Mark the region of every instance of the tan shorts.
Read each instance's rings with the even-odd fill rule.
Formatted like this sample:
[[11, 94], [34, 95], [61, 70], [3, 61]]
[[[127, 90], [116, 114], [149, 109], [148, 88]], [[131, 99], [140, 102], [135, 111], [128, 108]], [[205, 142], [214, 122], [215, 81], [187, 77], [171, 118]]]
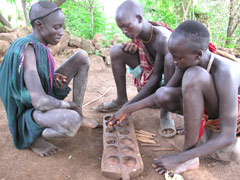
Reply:
[[[240, 159], [240, 137], [237, 137], [236, 142], [222, 149], [218, 150], [214, 153], [210, 155], [213, 158], [218, 160], [227, 161], [239, 161]], [[216, 133], [212, 131], [207, 128], [204, 128], [204, 132], [200, 140], [199, 139], [199, 144], [201, 144], [205, 143], [209, 140], [216, 136], [219, 133]]]

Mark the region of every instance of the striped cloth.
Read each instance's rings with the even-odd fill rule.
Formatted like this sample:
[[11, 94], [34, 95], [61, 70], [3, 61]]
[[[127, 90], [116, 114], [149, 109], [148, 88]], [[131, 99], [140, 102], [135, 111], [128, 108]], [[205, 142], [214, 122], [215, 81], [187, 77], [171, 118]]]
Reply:
[[[203, 114], [203, 117], [201, 123], [199, 134], [199, 139], [201, 138], [204, 132], [204, 127], [208, 128], [209, 129], [214, 132], [219, 132], [220, 130], [220, 122], [219, 118], [215, 119], [209, 119], [209, 117], [206, 113], [205, 111]], [[236, 134], [239, 134], [240, 132], [240, 96], [238, 96], [238, 115], [237, 126], [237, 130]]]
[[[153, 73], [154, 65], [154, 59], [149, 54], [144, 44], [141, 39], [132, 39], [132, 42], [136, 44], [138, 48], [138, 52], [140, 64], [142, 71], [138, 77], [133, 76], [134, 81], [134, 85], [139, 89], [140, 89], [145, 85], [152, 74]], [[154, 26], [160, 26], [164, 27], [170, 31], [173, 32], [173, 31], [167, 24], [162, 22], [159, 22], [147, 21]], [[209, 49], [211, 52], [215, 52], [216, 51], [216, 47], [211, 43], [209, 43]]]
[[[140, 65], [142, 69], [142, 71], [139, 77], [137, 78], [134, 76], [133, 75], [134, 81], [134, 85], [139, 89], [140, 89], [145, 85], [152, 74], [153, 73], [154, 65], [154, 60], [156, 60], [152, 58], [148, 52], [144, 44], [141, 39], [132, 39], [132, 42], [136, 44], [138, 48], [138, 53], [139, 57]], [[154, 26], [160, 26], [164, 27], [172, 32], [172, 29], [167, 26], [167, 24], [161, 22], [157, 22], [147, 21]]]

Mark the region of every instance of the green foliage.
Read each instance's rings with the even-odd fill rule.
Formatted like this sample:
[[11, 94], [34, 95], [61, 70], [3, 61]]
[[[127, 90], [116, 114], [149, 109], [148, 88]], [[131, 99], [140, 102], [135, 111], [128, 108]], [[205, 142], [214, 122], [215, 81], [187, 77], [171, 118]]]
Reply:
[[[168, 0], [139, 0], [143, 7], [144, 15], [147, 20], [156, 21], [161, 21], [168, 24], [168, 26], [174, 29], [185, 19], [195, 19], [200, 21], [208, 27], [211, 35], [211, 41], [218, 47], [224, 47], [233, 48], [240, 47], [240, 28], [237, 29], [230, 39], [230, 44], [226, 45], [227, 30], [229, 18], [229, 4], [230, 0], [226, 1], [222, 0], [215, 1], [211, 0], [201, 0], [197, 1], [193, 0], [180, 0], [176, 1]], [[93, 0], [67, 0], [61, 6], [66, 19], [65, 22], [65, 29], [69, 30], [74, 35], [83, 38], [92, 39], [95, 34], [102, 33], [104, 41], [100, 42], [103, 47], [110, 46], [110, 42], [116, 34], [121, 41], [129, 41], [125, 36], [117, 26], [114, 19], [107, 19], [103, 12], [103, 6], [100, 4], [102, 0], [95, 0], [93, 6], [93, 28], [91, 32], [91, 17], [88, 3]], [[22, 21], [24, 20], [21, 6], [17, 8], [17, 19], [14, 21]], [[27, 10], [28, 12], [33, 1], [33, 0], [26, 0]], [[5, 0], [9, 3], [16, 4], [17, 0]], [[236, 10], [240, 5], [240, 0], [236, 0]], [[186, 10], [187, 5], [189, 5], [188, 11], [184, 13], [183, 6]], [[6, 17], [10, 20], [12, 17]], [[185, 13], [185, 17], [183, 17]]]
[[225, 45], [227, 32], [228, 23], [229, 15], [229, 1], [216, 1], [200, 0], [196, 5], [197, 8], [195, 8], [195, 14], [197, 15], [197, 19], [207, 26], [209, 31], [210, 31], [211, 39], [210, 41], [218, 47], [226, 47], [231, 48], [229, 47], [234, 47], [233, 44], [227, 46]]
[[168, 24], [168, 26], [174, 29], [178, 25], [180, 21], [180, 17], [179, 16], [176, 12], [176, 7], [178, 6], [179, 2], [172, 1], [168, 0], [160, 0], [162, 1], [156, 0], [140, 0], [140, 2], [144, 8], [143, 9], [144, 13], [144, 17], [148, 20], [153, 21], [160, 21]]
[[[210, 32], [211, 36], [211, 41], [218, 47], [226, 47], [230, 48], [239, 47], [239, 43], [240, 39], [239, 36], [240, 32], [239, 27], [234, 34], [230, 39], [231, 40], [229, 45], [225, 44], [226, 40], [228, 23], [229, 19], [229, 1], [225, 1], [221, 0], [217, 1], [205, 0], [193, 1], [195, 0], [180, 0], [176, 1], [166, 0], [139, 0], [143, 7], [144, 15], [147, 20], [156, 21], [161, 21], [168, 24], [168, 26], [175, 30], [178, 24], [182, 22], [183, 18], [183, 4], [185, 7], [190, 3], [186, 17], [188, 19], [195, 19], [200, 21], [207, 26]], [[237, 0], [236, 8], [237, 6], [238, 8], [240, 0]]]
[[[83, 0], [78, 0], [74, 1], [70, 0], [68, 0], [64, 3], [63, 3], [61, 7], [65, 15], [66, 19], [65, 23], [70, 32], [74, 35], [79, 37], [83, 37], [87, 39], [91, 39], [92, 38], [91, 29], [91, 17], [90, 13], [89, 6], [85, 4]], [[93, 26], [93, 34], [98, 33], [104, 32], [105, 27], [106, 23], [105, 24], [106, 19], [103, 14], [103, 7], [99, 5], [98, 1], [96, 0], [94, 1], [93, 10], [93, 17], [94, 21]]]
[[128, 40], [118, 27], [115, 22], [115, 20], [111, 20], [111, 21], [104, 16], [103, 12], [103, 8], [100, 4], [98, 0], [95, 0], [93, 6], [93, 13], [94, 11], [93, 17], [94, 21], [93, 28], [93, 36], [91, 33], [91, 19], [90, 12], [87, 6], [85, 5], [83, 0], [78, 0], [74, 1], [70, 0], [67, 0], [61, 7], [65, 16], [65, 29], [69, 30], [73, 35], [81, 38], [92, 39], [95, 34], [100, 33], [102, 34], [103, 41], [101, 42], [100, 42], [102, 47], [110, 46], [110, 43], [114, 36], [115, 35], [119, 36], [122, 41], [126, 41]]

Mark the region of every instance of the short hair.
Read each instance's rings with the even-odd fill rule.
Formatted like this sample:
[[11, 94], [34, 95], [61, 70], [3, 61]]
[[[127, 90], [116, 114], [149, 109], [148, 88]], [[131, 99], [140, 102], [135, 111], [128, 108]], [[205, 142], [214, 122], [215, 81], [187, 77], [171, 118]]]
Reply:
[[180, 38], [181, 36], [191, 41], [191, 49], [194, 51], [199, 50], [197, 49], [207, 50], [209, 42], [210, 36], [210, 34], [208, 30], [201, 22], [194, 20], [189, 20], [182, 22], [172, 33], [170, 37], [171, 38]]
[[50, 2], [46, 1], [39, 1], [41, 2], [34, 3], [31, 7], [29, 13], [29, 17], [31, 25], [34, 27], [34, 22], [37, 20], [43, 19], [44, 18], [56, 11], [59, 10], [61, 10], [61, 8], [60, 8], [54, 4]]
[[[141, 5], [138, 1], [134, 0], [127, 0], [123, 2], [117, 9], [116, 13], [116, 17], [119, 17], [120, 15], [120, 18], [128, 16], [129, 18], [129, 15], [134, 14], [134, 16], [139, 14], [139, 15], [143, 16], [143, 10]], [[127, 16], [122, 16], [125, 15]]]

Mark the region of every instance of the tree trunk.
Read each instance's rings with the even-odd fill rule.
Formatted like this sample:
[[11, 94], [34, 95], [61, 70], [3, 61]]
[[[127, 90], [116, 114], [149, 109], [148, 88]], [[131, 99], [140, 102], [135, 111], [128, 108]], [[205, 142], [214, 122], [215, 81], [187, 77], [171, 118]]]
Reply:
[[192, 2], [192, 0], [187, 1], [187, 0], [186, 1], [182, 1], [181, 5], [182, 4], [183, 19], [181, 20], [185, 21], [187, 18], [189, 8]]
[[10, 23], [6, 20], [2, 14], [0, 12], [0, 20], [1, 24], [10, 28], [11, 28], [11, 27]]
[[94, 23], [93, 12], [93, 8], [94, 0], [92, 0], [91, 4], [90, 5], [90, 9], [91, 23], [91, 39], [93, 37], [93, 33]]
[[55, 0], [54, 2], [58, 7], [63, 4], [66, 0]]
[[24, 15], [25, 23], [27, 27], [29, 26], [28, 15], [26, 9], [26, 0], [22, 0], [21, 3], [22, 1], [22, 6]]
[[[229, 18], [229, 19], [227, 31], [227, 37], [226, 44], [229, 45], [231, 41], [231, 38], [234, 33], [237, 29], [240, 23], [240, 17], [239, 12], [240, 4], [239, 6], [235, 0], [230, 0]], [[233, 7], [237, 6], [236, 11], [235, 13], [235, 8]], [[234, 23], [235, 21], [235, 25]]]

